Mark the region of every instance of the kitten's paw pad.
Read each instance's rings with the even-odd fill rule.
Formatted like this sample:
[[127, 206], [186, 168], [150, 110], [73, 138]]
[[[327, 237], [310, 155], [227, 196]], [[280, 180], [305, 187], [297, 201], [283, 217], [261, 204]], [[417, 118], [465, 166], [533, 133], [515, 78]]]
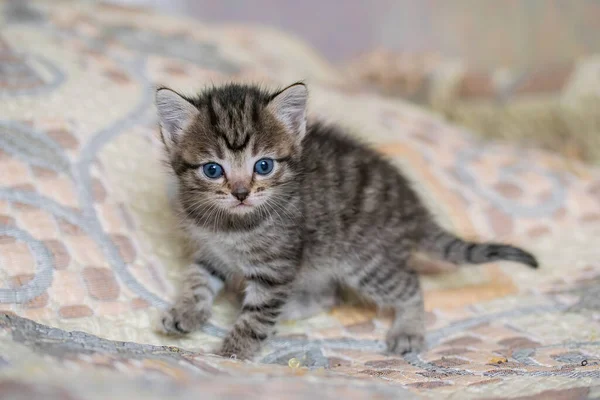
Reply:
[[184, 335], [199, 329], [206, 323], [211, 316], [210, 309], [196, 305], [192, 306], [177, 304], [164, 312], [161, 316], [159, 322], [159, 330], [166, 334], [173, 335]]
[[412, 352], [421, 352], [425, 347], [425, 340], [423, 335], [419, 334], [412, 334], [403, 332], [399, 332], [401, 333], [388, 334], [386, 341], [387, 348], [389, 353], [395, 354], [402, 355]]

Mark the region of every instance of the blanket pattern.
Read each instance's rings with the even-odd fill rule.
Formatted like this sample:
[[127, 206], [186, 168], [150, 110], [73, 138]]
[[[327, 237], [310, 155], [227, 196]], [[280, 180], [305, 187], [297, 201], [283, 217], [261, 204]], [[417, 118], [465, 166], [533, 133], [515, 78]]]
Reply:
[[[172, 392], [186, 397], [246, 394], [250, 398], [272, 393], [280, 398], [328, 397], [371, 398], [454, 396], [458, 398], [545, 398], [556, 395], [577, 398], [593, 397], [600, 382], [600, 277], [600, 171], [539, 150], [479, 141], [469, 133], [408, 104], [361, 91], [340, 79], [340, 74], [299, 41], [265, 28], [202, 25], [184, 18], [160, 15], [144, 10], [80, 1], [33, 2], [0, 0], [0, 313], [0, 395], [22, 392], [46, 398], [102, 398], [108, 381], [114, 398], [158, 398]], [[418, 191], [445, 226], [469, 238], [501, 240], [521, 245], [539, 256], [542, 269], [534, 271], [506, 263], [476, 267], [454, 268], [427, 260], [415, 261], [424, 274], [427, 316], [427, 352], [400, 357], [386, 356], [382, 342], [390, 317], [367, 307], [343, 306], [309, 320], [284, 323], [252, 364], [210, 356], [236, 317], [236, 304], [226, 296], [218, 299], [213, 318], [202, 331], [181, 339], [159, 336], [152, 327], [159, 311], [172, 300], [181, 267], [187, 263], [174, 216], [168, 206], [153, 99], [154, 86], [162, 83], [189, 93], [208, 85], [234, 80], [280, 85], [301, 79], [309, 83], [311, 114], [340, 123], [387, 156], [413, 180]], [[164, 386], [148, 383], [155, 374]]]

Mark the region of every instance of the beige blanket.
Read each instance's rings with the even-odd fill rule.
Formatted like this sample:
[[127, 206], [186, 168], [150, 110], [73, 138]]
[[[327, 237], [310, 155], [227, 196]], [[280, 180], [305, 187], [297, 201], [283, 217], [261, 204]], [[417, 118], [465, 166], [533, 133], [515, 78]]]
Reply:
[[[338, 73], [303, 44], [268, 29], [201, 25], [189, 20], [91, 2], [33, 2], [0, 0], [0, 311], [8, 313], [0, 319], [0, 398], [25, 392], [27, 398], [211, 398], [221, 396], [253, 398], [395, 398], [399, 396], [473, 398], [535, 396], [593, 396], [600, 381], [600, 296], [600, 171], [568, 162], [546, 152], [494, 143], [482, 143], [460, 128], [449, 126], [419, 108], [349, 89]], [[401, 358], [384, 355], [382, 340], [390, 319], [369, 309], [346, 306], [305, 321], [283, 324], [253, 364], [208, 355], [234, 320], [237, 308], [227, 298], [219, 299], [212, 321], [203, 331], [178, 340], [157, 335], [152, 327], [159, 310], [171, 301], [184, 257], [167, 203], [153, 101], [153, 86], [163, 83], [189, 93], [228, 80], [283, 84], [302, 79], [310, 85], [311, 113], [342, 124], [386, 154], [409, 175], [444, 225], [466, 236], [517, 243], [536, 253], [543, 267], [537, 272], [510, 263], [466, 268], [425, 277], [429, 351]]]

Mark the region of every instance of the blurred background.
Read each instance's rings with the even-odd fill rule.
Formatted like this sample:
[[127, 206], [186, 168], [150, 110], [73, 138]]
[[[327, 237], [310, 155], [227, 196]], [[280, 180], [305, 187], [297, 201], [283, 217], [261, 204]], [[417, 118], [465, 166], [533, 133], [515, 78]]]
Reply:
[[600, 129], [600, 57], [600, 2], [596, 0], [432, 0], [320, 1], [316, 0], [296, 1], [257, 0], [250, 2], [239, 0], [110, 0], [118, 4], [153, 8], [171, 13], [185, 14], [207, 23], [243, 23], [273, 27], [290, 33], [312, 45], [323, 57], [346, 72], [349, 85], [360, 85], [390, 96], [397, 96], [428, 107], [483, 136], [527, 142], [562, 153], [570, 158], [591, 162], [600, 161], [600, 145], [597, 133]]
[[511, 0], [499, 2], [492, 0], [383, 0], [367, 1], [351, 0], [342, 2], [333, 0], [320, 1], [316, 0], [296, 1], [257, 0], [250, 2], [239, 0], [111, 0], [115, 3], [150, 7], [195, 17], [205, 22], [238, 22], [267, 25], [286, 30], [309, 42], [327, 58], [335, 62], [347, 61], [357, 55], [378, 48], [402, 52], [438, 53], [445, 56], [463, 58], [478, 67], [488, 68], [500, 65], [522, 67], [540, 65], [569, 63], [576, 57], [600, 51], [600, 3], [595, 0]]

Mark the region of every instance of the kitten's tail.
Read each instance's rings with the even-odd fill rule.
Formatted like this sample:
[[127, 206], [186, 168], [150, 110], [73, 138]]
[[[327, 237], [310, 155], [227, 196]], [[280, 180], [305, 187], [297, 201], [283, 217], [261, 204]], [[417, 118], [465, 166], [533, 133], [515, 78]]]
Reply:
[[446, 261], [457, 264], [469, 263], [470, 264], [479, 264], [502, 260], [520, 263], [528, 265], [533, 268], [538, 268], [538, 262], [534, 256], [528, 252], [517, 247], [505, 244], [484, 242], [485, 243], [478, 243], [466, 241], [447, 231], [435, 224], [431, 223], [425, 233], [424, 237], [419, 246], [420, 250]]

